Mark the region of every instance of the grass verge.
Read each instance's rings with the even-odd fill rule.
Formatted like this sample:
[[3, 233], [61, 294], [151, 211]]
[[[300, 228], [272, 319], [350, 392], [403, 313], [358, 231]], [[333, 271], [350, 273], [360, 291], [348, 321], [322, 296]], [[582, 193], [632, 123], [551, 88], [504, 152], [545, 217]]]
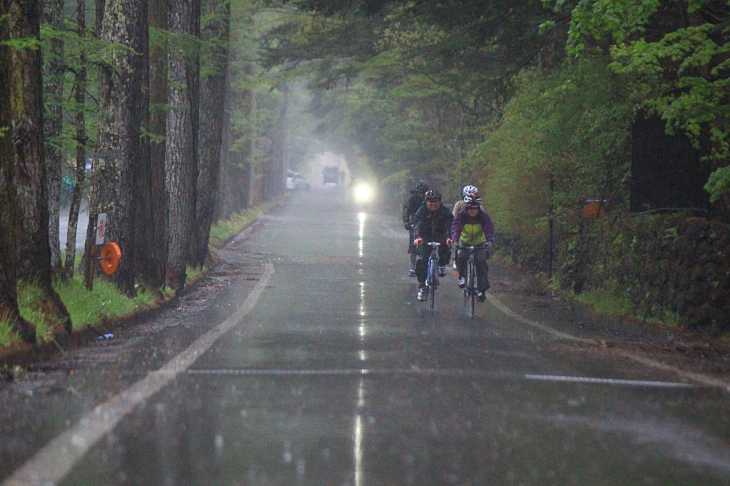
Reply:
[[632, 316], [633, 313], [631, 304], [627, 298], [606, 292], [587, 291], [578, 295], [572, 294], [572, 298], [579, 303], [589, 306], [596, 314], [610, 316]]
[[56, 286], [57, 291], [66, 305], [72, 320], [74, 329], [78, 329], [98, 323], [105, 319], [111, 319], [128, 317], [136, 312], [154, 307], [155, 299], [152, 294], [141, 289], [134, 298], [126, 297], [118, 291], [114, 283], [100, 278], [94, 281], [93, 291], [89, 291], [83, 284], [83, 280], [75, 278], [73, 281]]
[[225, 243], [254, 221], [264, 213], [272, 209], [276, 204], [272, 202], [268, 202], [256, 207], [239, 212], [233, 214], [228, 220], [216, 222], [212, 227], [210, 233], [210, 247], [219, 247]]
[[[142, 287], [138, 288], [137, 297], [130, 298], [120, 293], [114, 284], [102, 278], [95, 279], [93, 291], [87, 290], [83, 283], [83, 276], [77, 276], [69, 282], [59, 282], [53, 285], [69, 311], [75, 330], [96, 326], [105, 321], [126, 318], [138, 312], [158, 307], [162, 302]], [[21, 316], [35, 325], [38, 343], [52, 342], [55, 333], [60, 331], [60, 326], [47, 313], [43, 312], [44, 302], [43, 292], [36, 284], [20, 281], [18, 285], [18, 303]], [[211, 229], [210, 240], [210, 247], [215, 248], [221, 246], [253, 222], [261, 215], [274, 207], [276, 203], [265, 203], [259, 206], [236, 213], [228, 220], [215, 223]], [[22, 344], [20, 337], [10, 326], [7, 320], [0, 317], [0, 350]], [[187, 267], [186, 287], [200, 279], [205, 272], [205, 268]], [[171, 288], [163, 288], [164, 302], [174, 297], [175, 293]]]

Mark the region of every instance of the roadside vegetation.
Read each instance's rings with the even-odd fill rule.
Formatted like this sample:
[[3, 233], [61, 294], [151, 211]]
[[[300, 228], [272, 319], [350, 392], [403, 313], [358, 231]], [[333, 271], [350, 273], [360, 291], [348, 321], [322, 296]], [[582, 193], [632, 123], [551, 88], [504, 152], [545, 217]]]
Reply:
[[210, 243], [212, 247], [219, 247], [236, 235], [244, 228], [248, 226], [255, 221], [258, 217], [272, 209], [277, 204], [271, 201], [262, 204], [254, 208], [247, 209], [234, 213], [226, 220], [217, 222], [211, 227], [210, 238]]
[[[76, 275], [71, 281], [56, 281], [54, 286], [69, 312], [75, 331], [130, 317], [137, 313], [157, 308], [176, 296], [174, 289], [164, 287], [155, 291], [139, 285], [135, 297], [130, 297], [119, 290], [112, 281], [100, 275], [94, 280], [93, 290], [89, 291], [85, 285], [82, 277]], [[21, 315], [27, 320], [35, 324], [37, 341], [42, 344], [54, 341], [54, 336], [65, 331], [52, 313], [46, 312], [43, 300], [43, 293], [36, 284], [21, 282], [18, 286], [18, 302]], [[271, 202], [235, 213], [228, 220], [215, 222], [211, 229], [210, 244], [212, 248], [220, 247], [255, 221], [262, 214], [272, 209], [276, 205]], [[22, 340], [7, 320], [0, 320], [0, 348], [11, 348], [21, 344]], [[209, 269], [205, 266], [187, 267], [187, 286], [192, 285]]]

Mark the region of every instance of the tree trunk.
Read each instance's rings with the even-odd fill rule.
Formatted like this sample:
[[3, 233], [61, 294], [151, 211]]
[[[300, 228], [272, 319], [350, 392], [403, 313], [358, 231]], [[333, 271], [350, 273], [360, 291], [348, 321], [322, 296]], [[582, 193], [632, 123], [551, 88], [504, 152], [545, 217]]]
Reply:
[[206, 48], [202, 57], [208, 64], [204, 71], [211, 73], [201, 82], [200, 105], [200, 141], [195, 220], [191, 251], [191, 265], [204, 266], [208, 253], [209, 236], [215, 207], [215, 196], [217, 192], [222, 140], [224, 100], [225, 100], [228, 59], [228, 47], [230, 16], [230, 3], [217, 0], [204, 0], [203, 9], [206, 18], [210, 19], [201, 30], [201, 37], [206, 44]]
[[0, 0], [0, 208], [0, 277], [0, 320], [6, 319], [13, 329], [19, 332], [23, 340], [27, 342], [35, 342], [35, 329], [20, 316], [17, 302], [16, 267], [17, 259], [15, 237], [15, 229], [17, 222], [17, 194], [13, 179], [14, 161], [12, 142], [10, 135], [11, 125], [10, 87], [10, 74], [9, 69], [10, 63], [9, 48], [3, 44], [9, 39], [7, 18], [8, 10], [8, 0]]
[[[36, 282], [43, 291], [47, 310], [67, 331], [71, 332], [71, 319], [65, 306], [52, 286], [51, 254], [49, 245], [47, 176], [43, 148], [43, 105], [42, 66], [40, 50], [27, 47], [12, 51], [11, 98], [12, 138], [14, 149], [14, 177], [22, 219], [17, 226], [16, 241], [18, 260], [18, 275], [30, 282]], [[10, 20], [11, 24], [10, 35], [13, 40], [30, 39], [40, 42], [40, 30], [41, 8], [39, 0], [11, 0]]]
[[[159, 266], [156, 261], [157, 257], [156, 253], [157, 249], [155, 237], [157, 233], [154, 217], [156, 209], [154, 205], [154, 174], [151, 157], [150, 133], [150, 101], [149, 96], [143, 96], [140, 105], [141, 120], [144, 134], [140, 141], [140, 151], [139, 156], [134, 162], [134, 207], [135, 249], [134, 254], [136, 259], [135, 266], [137, 270], [137, 276], [149, 285], [152, 290], [157, 290], [162, 284], [156, 277], [156, 270]], [[150, 85], [150, 55], [149, 28], [143, 32], [142, 78], [141, 80], [143, 93], [149, 93]], [[149, 18], [147, 10], [141, 14], [144, 18]], [[148, 8], [146, 2], [143, 8]]]
[[178, 292], [183, 289], [186, 277], [186, 262], [192, 234], [195, 214], [195, 194], [197, 175], [197, 99], [198, 91], [197, 46], [192, 45], [188, 40], [190, 36], [198, 37], [199, 31], [200, 5], [198, 1], [170, 0], [169, 30], [173, 35], [168, 46], [168, 104], [166, 132], [166, 149], [165, 160], [168, 201], [168, 245], [167, 284]]
[[[44, 53], [45, 63], [44, 67], [45, 105], [47, 114], [44, 125], [45, 131], [45, 161], [47, 170], [49, 209], [49, 241], [51, 252], [51, 265], [55, 274], [60, 274], [61, 268], [60, 238], [59, 234], [60, 198], [62, 179], [62, 162], [61, 139], [63, 124], [63, 112], [62, 108], [63, 96], [64, 45], [61, 39], [51, 38]], [[44, 24], [57, 32], [64, 31], [64, 0], [44, 0]]]
[[77, 34], [80, 42], [78, 64], [76, 68], [76, 81], [74, 87], [75, 115], [76, 147], [76, 159], [74, 184], [71, 196], [69, 211], [64, 268], [65, 277], [69, 280], [73, 278], [76, 250], [77, 226], [85, 179], [86, 153], [86, 145], [88, 141], [86, 132], [85, 107], [85, 94], [87, 83], [87, 58], [85, 49], [86, 29], [85, 11], [86, 7], [86, 0], [77, 0]]
[[256, 120], [257, 108], [257, 93], [252, 89], [250, 89], [247, 110], [250, 126], [248, 137], [249, 165], [250, 169], [247, 207], [252, 207], [260, 203], [263, 198], [263, 179], [264, 175], [263, 166], [263, 161], [261, 155], [261, 151], [256, 149], [259, 145], [260, 139], [258, 132]]
[[149, 19], [152, 36], [149, 43], [149, 103], [146, 116], [148, 137], [144, 148], [149, 152], [144, 157], [149, 166], [140, 177], [145, 183], [137, 188], [142, 191], [138, 198], [136, 217], [137, 239], [136, 260], [139, 277], [156, 292], [164, 284], [167, 259], [167, 239], [166, 235], [167, 219], [167, 199], [165, 193], [165, 136], [167, 92], [167, 53], [165, 35], [160, 35], [160, 31], [167, 30], [168, 5], [166, 0], [150, 0], [149, 5]]
[[106, 0], [95, 0], [95, 39], [101, 39], [101, 35], [103, 19], [104, 15]]
[[90, 205], [90, 220], [105, 212], [108, 219], [107, 241], [115, 241], [121, 249], [122, 259], [115, 275], [116, 284], [121, 291], [130, 296], [135, 294], [134, 283], [134, 189], [135, 163], [140, 157], [141, 114], [142, 96], [143, 65], [147, 27], [146, 0], [106, 0], [104, 7], [100, 41], [110, 45], [115, 44], [122, 45], [129, 49], [117, 49], [104, 56], [105, 64], [100, 73], [99, 129], [96, 154], [91, 176]]
[[[234, 95], [233, 90], [228, 90], [225, 95], [223, 118], [223, 132], [220, 156], [220, 166], [218, 182], [218, 190], [216, 194], [216, 209], [213, 217], [215, 221], [228, 219], [234, 211], [243, 206], [247, 197], [248, 179], [248, 170], [244, 171], [239, 161], [243, 158], [241, 152], [234, 148], [233, 124], [231, 120], [231, 107], [234, 103]], [[229, 69], [226, 85], [230, 87], [230, 78], [232, 74]], [[238, 200], [242, 201], [241, 205], [237, 205]]]
[[285, 155], [287, 140], [287, 115], [289, 96], [289, 88], [286, 83], [281, 89], [283, 96], [278, 115], [278, 121], [271, 140], [268, 144], [269, 155], [263, 192], [263, 199], [268, 200], [274, 198], [279, 194], [285, 192], [286, 170]]

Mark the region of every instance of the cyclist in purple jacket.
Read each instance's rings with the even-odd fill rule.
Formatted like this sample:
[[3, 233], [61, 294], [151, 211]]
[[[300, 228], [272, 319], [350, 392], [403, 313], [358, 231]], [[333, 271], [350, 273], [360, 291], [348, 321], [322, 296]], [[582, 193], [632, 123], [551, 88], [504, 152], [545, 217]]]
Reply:
[[465, 276], [467, 271], [466, 267], [469, 256], [467, 247], [472, 246], [476, 247], [474, 255], [477, 278], [478, 301], [483, 302], [486, 298], [486, 292], [489, 288], [487, 258], [494, 239], [494, 227], [491, 219], [487, 213], [480, 208], [482, 201], [477, 193], [464, 195], [465, 209], [457, 214], [452, 224], [451, 231], [451, 239], [457, 243], [456, 259], [459, 275], [457, 282], [462, 289], [466, 284]]

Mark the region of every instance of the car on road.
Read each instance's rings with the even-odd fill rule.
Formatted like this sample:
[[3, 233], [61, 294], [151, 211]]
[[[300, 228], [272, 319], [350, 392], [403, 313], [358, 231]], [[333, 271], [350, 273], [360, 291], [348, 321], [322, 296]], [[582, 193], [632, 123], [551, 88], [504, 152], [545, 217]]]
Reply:
[[336, 166], [325, 166], [322, 171], [323, 175], [323, 185], [329, 185], [333, 184], [335, 185], [341, 182], [340, 179], [340, 169]]
[[287, 172], [286, 187], [289, 190], [305, 190], [305, 191], [310, 189], [310, 185], [308, 181], [298, 173], [289, 169]]

